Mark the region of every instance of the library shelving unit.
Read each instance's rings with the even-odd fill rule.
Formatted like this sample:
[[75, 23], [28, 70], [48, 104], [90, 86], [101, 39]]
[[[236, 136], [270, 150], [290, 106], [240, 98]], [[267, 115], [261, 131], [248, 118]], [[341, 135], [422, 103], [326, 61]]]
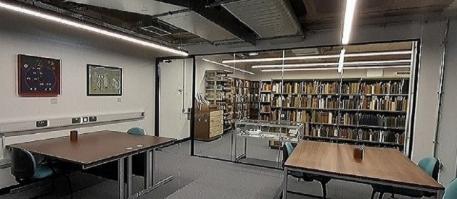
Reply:
[[239, 119], [244, 119], [249, 117], [250, 105], [250, 86], [251, 82], [248, 80], [246, 80], [238, 78], [234, 78], [235, 86], [235, 101], [234, 99], [235, 105], [234, 113], [234, 118]]
[[233, 74], [227, 71], [221, 70], [206, 70], [205, 73], [205, 83], [206, 99], [210, 102], [210, 106], [216, 106], [218, 110], [223, 110], [223, 123], [222, 132], [225, 132], [231, 129], [233, 122], [233, 107], [234, 109], [233, 100], [233, 78], [228, 75]]
[[251, 81], [250, 86], [250, 97], [249, 95], [250, 100], [250, 104], [249, 119], [253, 120], [257, 120], [259, 118], [260, 104], [259, 105], [260, 99], [260, 82], [258, 81]]
[[261, 104], [261, 113], [266, 114], [261, 118], [276, 120], [282, 116], [281, 120], [300, 122], [306, 125], [304, 139], [361, 144], [375, 146], [381, 146], [397, 148], [403, 151], [405, 143], [409, 94], [409, 78], [351, 79], [343, 79], [297, 80], [272, 80], [272, 82], [264, 82], [265, 88], [261, 85], [261, 100], [266, 104]]
[[268, 121], [272, 120], [271, 115], [271, 105], [273, 97], [272, 92], [272, 82], [270, 81], [261, 81], [259, 82], [260, 86], [260, 90], [259, 107], [259, 117], [258, 115], [259, 120], [263, 120]]

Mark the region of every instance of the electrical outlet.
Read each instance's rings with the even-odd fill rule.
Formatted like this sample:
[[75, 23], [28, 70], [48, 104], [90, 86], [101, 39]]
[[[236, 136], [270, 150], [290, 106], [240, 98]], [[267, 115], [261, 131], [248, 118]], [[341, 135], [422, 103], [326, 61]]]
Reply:
[[79, 117], [75, 117], [77, 118], [72, 118], [72, 124], [80, 124], [81, 122], [81, 118]]
[[118, 103], [122, 102], [122, 98], [117, 98], [117, 102], [120, 102]]
[[87, 117], [83, 117], [82, 119], [83, 123], [85, 123], [89, 122], [89, 118]]
[[36, 127], [40, 128], [45, 127], [49, 126], [48, 125], [48, 120], [43, 120], [39, 121], [36, 121]]
[[89, 122], [96, 122], [97, 121], [97, 117], [95, 116], [90, 116], [89, 118]]

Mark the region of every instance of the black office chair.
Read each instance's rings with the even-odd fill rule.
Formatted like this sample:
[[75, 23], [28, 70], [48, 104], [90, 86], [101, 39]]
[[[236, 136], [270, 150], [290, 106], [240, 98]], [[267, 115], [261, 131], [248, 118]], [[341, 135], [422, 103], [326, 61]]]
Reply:
[[[371, 199], [373, 199], [376, 192], [379, 192], [379, 199], [383, 198], [384, 193], [391, 193], [393, 198], [394, 194], [397, 194], [410, 197], [414, 197], [419, 198], [424, 196], [427, 197], [431, 197], [435, 195], [436, 194], [427, 192], [408, 189], [392, 187], [391, 186], [379, 185], [372, 185], [373, 190], [372, 192]], [[433, 178], [437, 180], [439, 172], [439, 164], [440, 166], [439, 160], [433, 157], [428, 157], [419, 161], [418, 166]]]
[[[12, 156], [11, 161], [12, 159], [11, 173], [15, 178], [17, 182], [21, 185], [29, 184], [43, 180], [48, 179], [52, 179], [52, 184], [53, 188], [52, 188], [51, 192], [55, 190], [54, 185], [54, 178], [58, 175], [56, 171], [50, 163], [42, 161], [40, 163], [35, 156], [31, 152], [21, 149], [17, 148], [13, 148], [11, 152], [12, 152]], [[68, 182], [71, 194], [71, 198], [73, 198], [72, 193], [71, 181], [70, 181], [69, 177], [65, 175]], [[47, 193], [43, 194], [46, 195]]]
[[37, 162], [34, 156], [28, 151], [16, 148], [12, 148], [12, 163], [11, 172], [13, 176], [15, 176], [17, 183], [24, 184], [32, 182], [41, 180], [52, 177], [55, 173], [53, 169], [49, 166], [45, 164]]
[[[321, 183], [322, 191], [322, 198], [326, 199], [327, 193], [326, 189], [326, 185], [330, 180], [330, 178], [325, 177], [321, 176], [313, 175], [300, 172], [293, 171], [289, 171], [287, 174], [299, 179], [303, 179], [304, 181], [311, 182], [315, 180]], [[284, 144], [282, 149], [283, 153], [283, 166], [287, 159], [294, 149], [293, 143], [287, 142], [285, 143]]]

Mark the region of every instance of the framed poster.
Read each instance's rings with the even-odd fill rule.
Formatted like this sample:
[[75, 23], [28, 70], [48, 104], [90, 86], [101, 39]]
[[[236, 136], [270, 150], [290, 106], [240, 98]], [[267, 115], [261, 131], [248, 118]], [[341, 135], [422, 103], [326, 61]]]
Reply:
[[61, 61], [57, 59], [48, 58], [18, 54], [18, 92], [19, 96], [24, 97], [55, 97], [59, 95], [61, 90], [61, 84], [60, 86], [61, 78]]
[[122, 96], [122, 68], [114, 67], [102, 66], [98, 65], [88, 64], [87, 67], [87, 96]]

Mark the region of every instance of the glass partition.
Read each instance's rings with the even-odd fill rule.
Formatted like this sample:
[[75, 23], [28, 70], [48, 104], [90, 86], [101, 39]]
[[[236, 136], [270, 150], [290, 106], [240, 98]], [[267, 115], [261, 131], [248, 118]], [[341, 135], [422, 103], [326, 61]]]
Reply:
[[[412, 114], [410, 109], [413, 77], [411, 71], [415, 56], [415, 42], [403, 42], [307, 48], [254, 52], [246, 52], [201, 56], [196, 56], [196, 91], [197, 95], [196, 128], [195, 155], [222, 159], [236, 162], [278, 168], [282, 166], [282, 147], [285, 142], [295, 143], [301, 139], [380, 147], [389, 147], [398, 149], [408, 154], [409, 135], [411, 131], [409, 127]], [[203, 132], [209, 136], [203, 139], [199, 136]]]

